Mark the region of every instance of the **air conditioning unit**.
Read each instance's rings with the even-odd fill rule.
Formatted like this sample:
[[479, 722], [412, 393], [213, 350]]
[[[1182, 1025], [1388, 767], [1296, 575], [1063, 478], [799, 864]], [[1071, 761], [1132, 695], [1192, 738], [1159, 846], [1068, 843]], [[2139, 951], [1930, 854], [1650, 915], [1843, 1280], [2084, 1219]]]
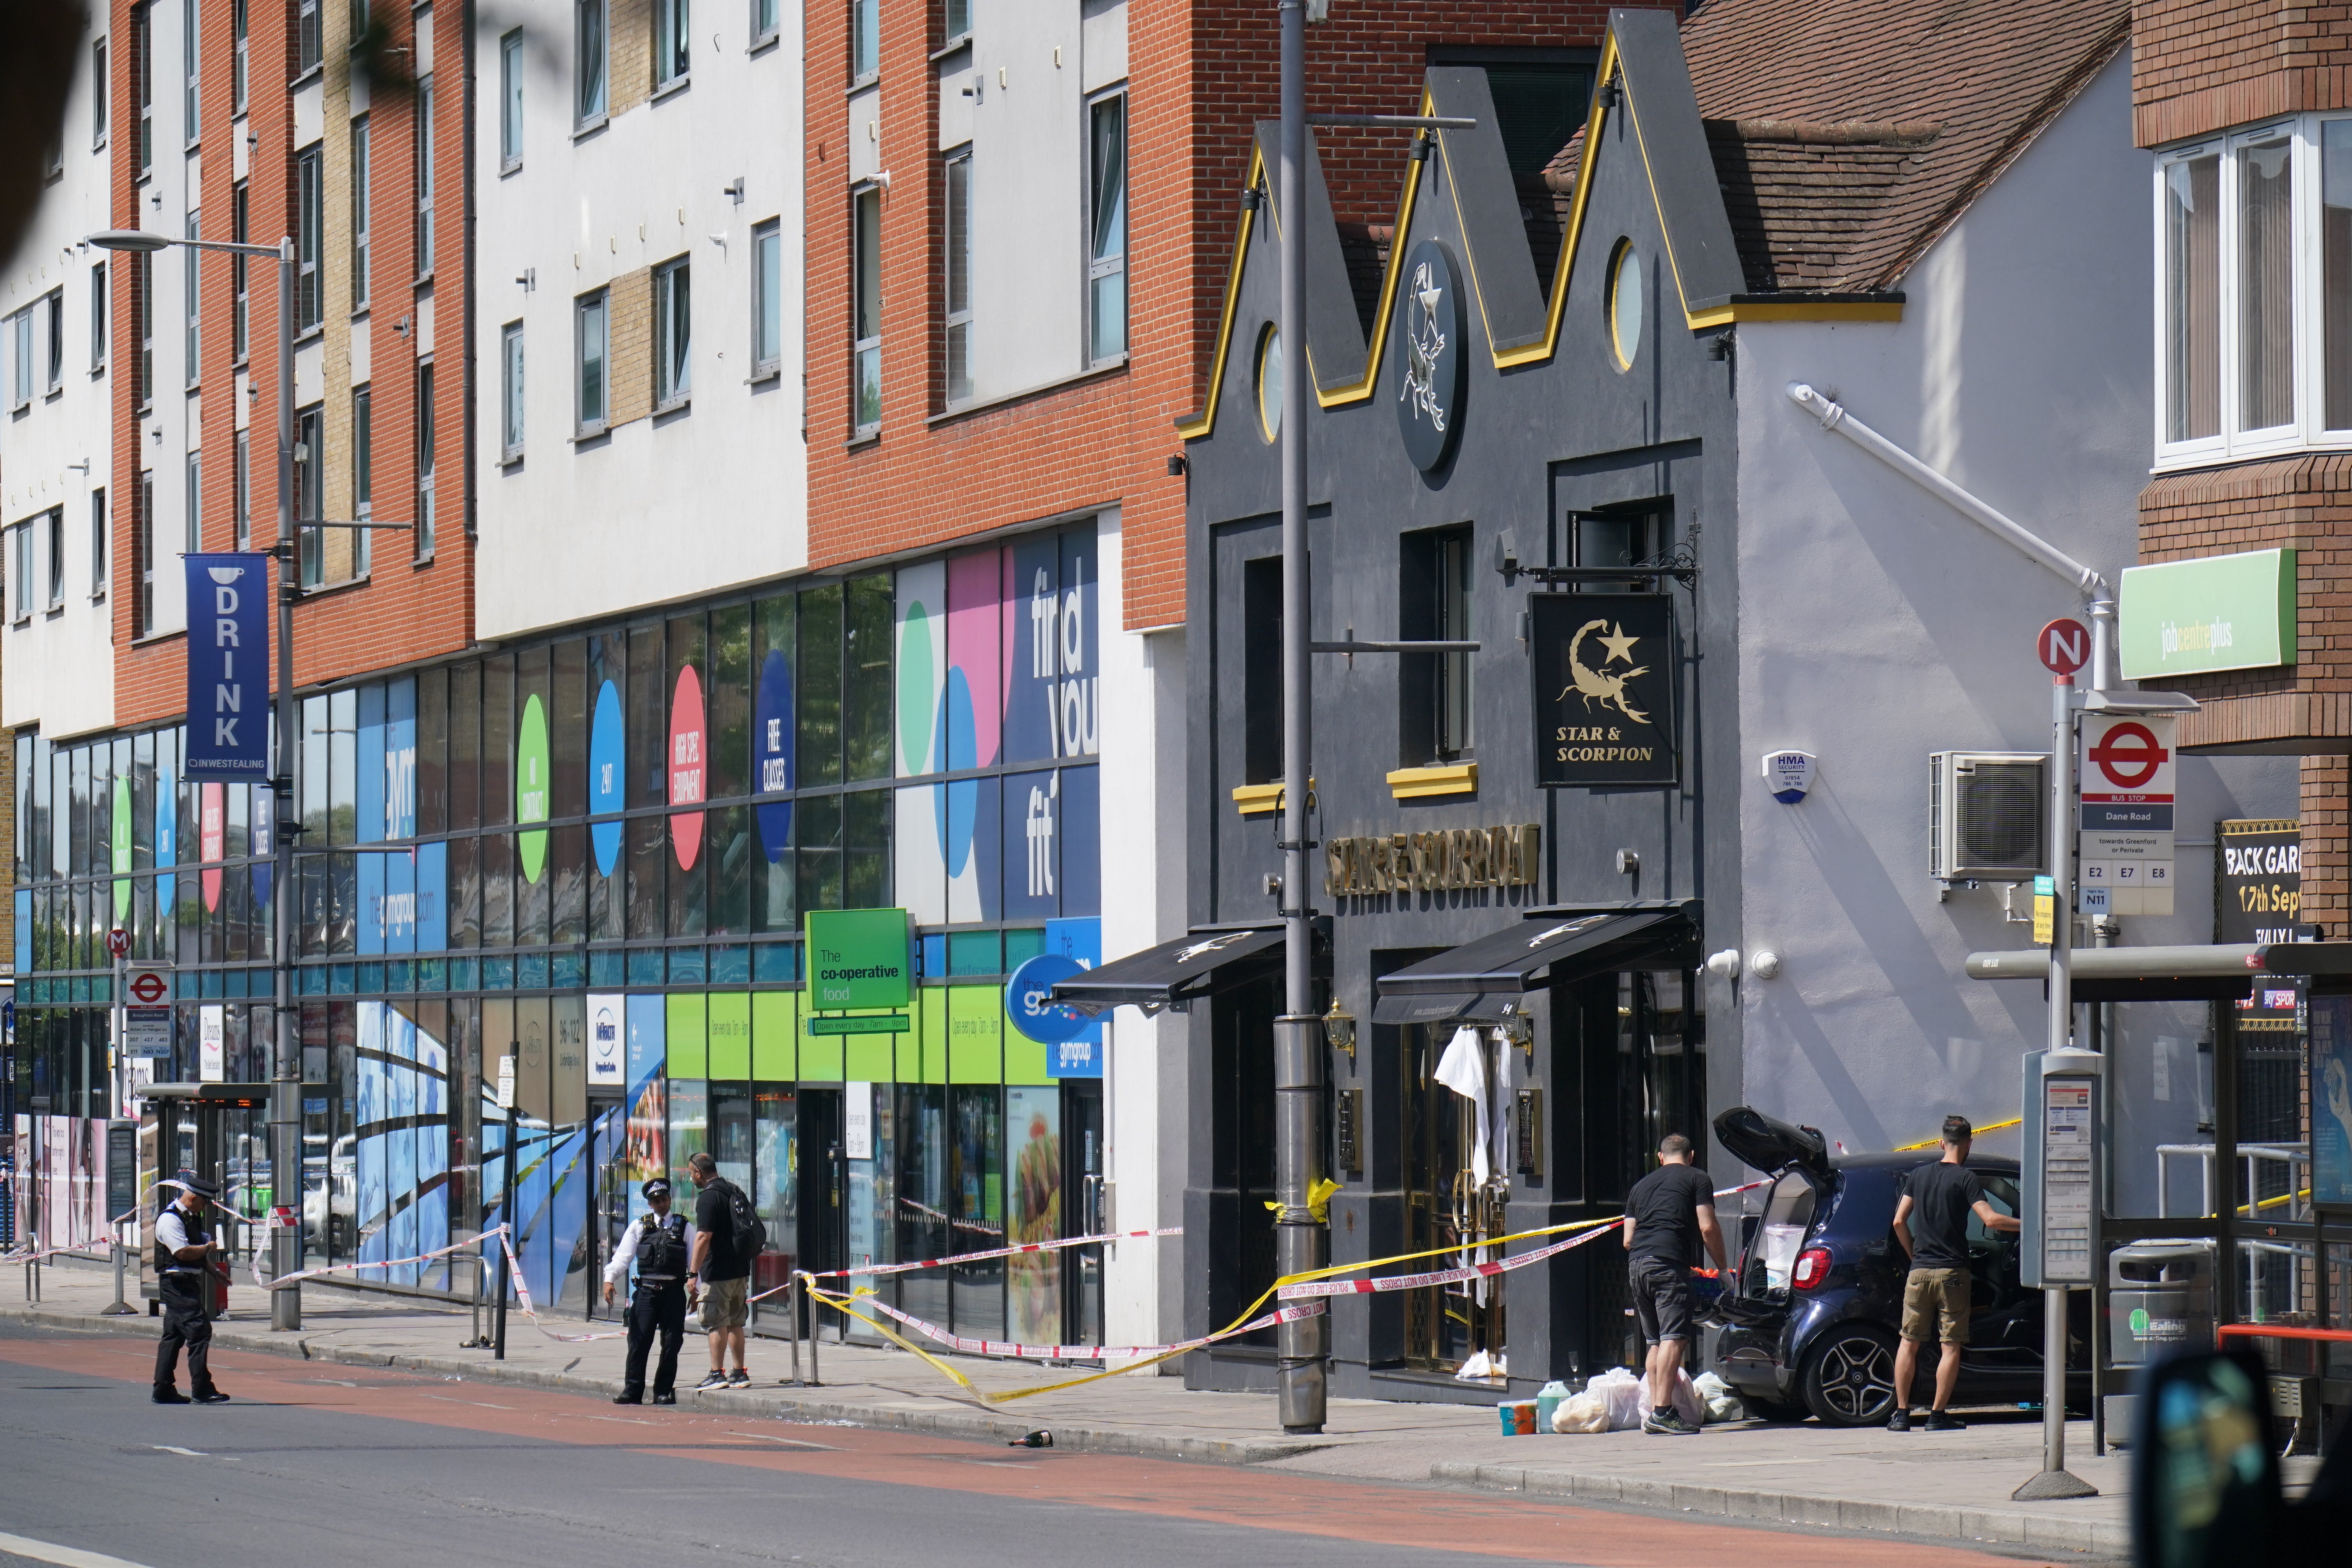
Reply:
[[2048, 871], [2047, 754], [1982, 752], [1931, 752], [1930, 835], [1932, 876], [1946, 881], [2027, 881]]

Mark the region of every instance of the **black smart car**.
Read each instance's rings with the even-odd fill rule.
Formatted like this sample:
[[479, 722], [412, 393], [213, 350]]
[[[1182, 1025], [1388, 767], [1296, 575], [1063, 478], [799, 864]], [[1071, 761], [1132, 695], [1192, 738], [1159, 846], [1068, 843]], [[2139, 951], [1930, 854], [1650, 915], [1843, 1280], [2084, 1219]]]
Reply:
[[[1893, 1373], [1907, 1258], [1891, 1228], [1906, 1173], [1941, 1157], [1938, 1150], [1831, 1157], [1823, 1135], [1738, 1106], [1715, 1119], [1717, 1139], [1737, 1158], [1776, 1177], [1739, 1258], [1735, 1289], [1727, 1289], [1706, 1315], [1720, 1328], [1714, 1368], [1757, 1415], [1794, 1421], [1810, 1413], [1830, 1426], [1853, 1426], [1885, 1422], [1893, 1409]], [[2037, 1400], [2042, 1393], [2042, 1297], [2021, 1285], [2017, 1236], [1990, 1230], [1972, 1215], [1967, 1228], [1973, 1283], [1971, 1323], [1955, 1405]], [[2013, 1158], [1973, 1154], [1969, 1161], [1992, 1207], [2010, 1215], [2020, 1211], [2019, 1164]], [[1937, 1353], [1923, 1353], [1911, 1396], [1922, 1407], [1932, 1396]], [[2088, 1404], [2088, 1373], [2070, 1376], [2070, 1403]], [[2077, 1344], [2087, 1328], [2088, 1293], [2076, 1292], [2085, 1321], [2072, 1324]]]

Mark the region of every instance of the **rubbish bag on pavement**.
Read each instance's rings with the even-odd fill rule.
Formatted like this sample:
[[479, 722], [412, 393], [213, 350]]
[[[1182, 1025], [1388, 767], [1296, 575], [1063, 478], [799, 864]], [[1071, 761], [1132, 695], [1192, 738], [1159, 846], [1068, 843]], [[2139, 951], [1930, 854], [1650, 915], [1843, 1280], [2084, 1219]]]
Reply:
[[1553, 1412], [1551, 1426], [1554, 1432], [1559, 1434], [1596, 1434], [1610, 1430], [1610, 1412], [1608, 1400], [1604, 1394], [1586, 1393], [1577, 1394], [1559, 1403]]
[[1746, 1413], [1740, 1400], [1716, 1373], [1708, 1371], [1693, 1381], [1693, 1386], [1705, 1409], [1706, 1418], [1708, 1422], [1744, 1420]]
[[1645, 1413], [1646, 1395], [1642, 1380], [1629, 1370], [1621, 1367], [1610, 1369], [1590, 1379], [1586, 1386], [1586, 1395], [1598, 1396], [1604, 1404], [1608, 1415], [1607, 1431], [1638, 1428]]

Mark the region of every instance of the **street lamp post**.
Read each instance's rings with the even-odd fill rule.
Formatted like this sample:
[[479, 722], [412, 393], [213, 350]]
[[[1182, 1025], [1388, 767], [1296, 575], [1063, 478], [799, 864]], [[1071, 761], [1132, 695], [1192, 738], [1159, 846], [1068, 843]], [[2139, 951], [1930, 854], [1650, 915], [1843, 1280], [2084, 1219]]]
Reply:
[[[1311, 370], [1306, 346], [1304, 31], [1307, 0], [1278, 0], [1280, 114], [1277, 216], [1280, 229], [1278, 333], [1284, 365], [1280, 437], [1283, 583], [1282, 686], [1283, 753], [1281, 910], [1286, 931], [1285, 1006], [1276, 1026], [1276, 1265], [1280, 1275], [1297, 1275], [1323, 1267], [1328, 1248], [1328, 1231], [1310, 1204], [1322, 1152], [1321, 1111], [1325, 1059], [1319, 1017], [1314, 1004], [1307, 848], [1311, 802], [1311, 591], [1307, 526], [1307, 435]], [[1286, 1432], [1316, 1435], [1323, 1430], [1327, 1404], [1328, 1317], [1317, 1313], [1278, 1326], [1278, 1408]]]
[[[272, 1208], [294, 1208], [297, 1223], [270, 1228], [270, 1277], [281, 1279], [299, 1269], [301, 1247], [300, 1047], [293, 1003], [291, 865], [299, 827], [295, 806], [296, 757], [292, 610], [300, 596], [294, 487], [295, 368], [297, 252], [290, 235], [274, 246], [172, 237], [142, 230], [110, 230], [91, 234], [86, 243], [110, 251], [152, 254], [173, 246], [274, 259], [278, 265], [277, 424], [278, 535], [268, 552], [277, 562], [278, 611], [274, 752], [269, 782], [275, 803], [270, 859], [273, 919], [273, 1056], [269, 1115]], [[302, 1327], [299, 1286], [271, 1291], [271, 1329], [292, 1331]], [[410, 526], [404, 522], [316, 521], [307, 525], [397, 530]]]

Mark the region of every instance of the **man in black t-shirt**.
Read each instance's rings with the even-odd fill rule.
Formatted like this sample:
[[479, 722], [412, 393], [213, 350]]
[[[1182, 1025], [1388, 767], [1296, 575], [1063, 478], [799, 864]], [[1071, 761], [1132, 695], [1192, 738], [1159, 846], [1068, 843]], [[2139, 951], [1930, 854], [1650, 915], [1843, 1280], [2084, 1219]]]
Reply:
[[1946, 1411], [1958, 1376], [1963, 1348], [1968, 1342], [1972, 1299], [1966, 1222], [1972, 1212], [1990, 1229], [2015, 1232], [2021, 1226], [2016, 1218], [2000, 1214], [1984, 1197], [1979, 1177], [1965, 1165], [1972, 1141], [1972, 1126], [1966, 1118], [1953, 1114], [1943, 1123], [1941, 1161], [1911, 1171], [1892, 1226], [1912, 1261], [1905, 1289], [1901, 1332], [1894, 1374], [1895, 1408], [1887, 1423], [1890, 1431], [1910, 1430], [1909, 1400], [1920, 1345], [1940, 1337], [1941, 1348], [1933, 1404], [1924, 1428], [1930, 1431], [1962, 1430], [1964, 1426]]
[[1642, 1424], [1645, 1434], [1692, 1435], [1697, 1431], [1673, 1408], [1672, 1394], [1690, 1332], [1690, 1269], [1697, 1263], [1702, 1241], [1719, 1269], [1728, 1268], [1725, 1244], [1713, 1205], [1711, 1182], [1695, 1164], [1692, 1141], [1679, 1133], [1664, 1137], [1659, 1147], [1660, 1167], [1637, 1182], [1627, 1195], [1622, 1238], [1629, 1258], [1629, 1281], [1634, 1311], [1647, 1345], [1645, 1373], [1652, 1412]]
[[[735, 1253], [732, 1204], [740, 1190], [718, 1175], [715, 1158], [699, 1151], [688, 1160], [688, 1172], [698, 1193], [696, 1204], [691, 1276], [702, 1292], [700, 1322], [709, 1338], [711, 1368], [698, 1389], [751, 1386], [745, 1362], [745, 1328], [748, 1319], [748, 1284], [751, 1263]], [[733, 1364], [731, 1373], [726, 1366], [730, 1352]]]

